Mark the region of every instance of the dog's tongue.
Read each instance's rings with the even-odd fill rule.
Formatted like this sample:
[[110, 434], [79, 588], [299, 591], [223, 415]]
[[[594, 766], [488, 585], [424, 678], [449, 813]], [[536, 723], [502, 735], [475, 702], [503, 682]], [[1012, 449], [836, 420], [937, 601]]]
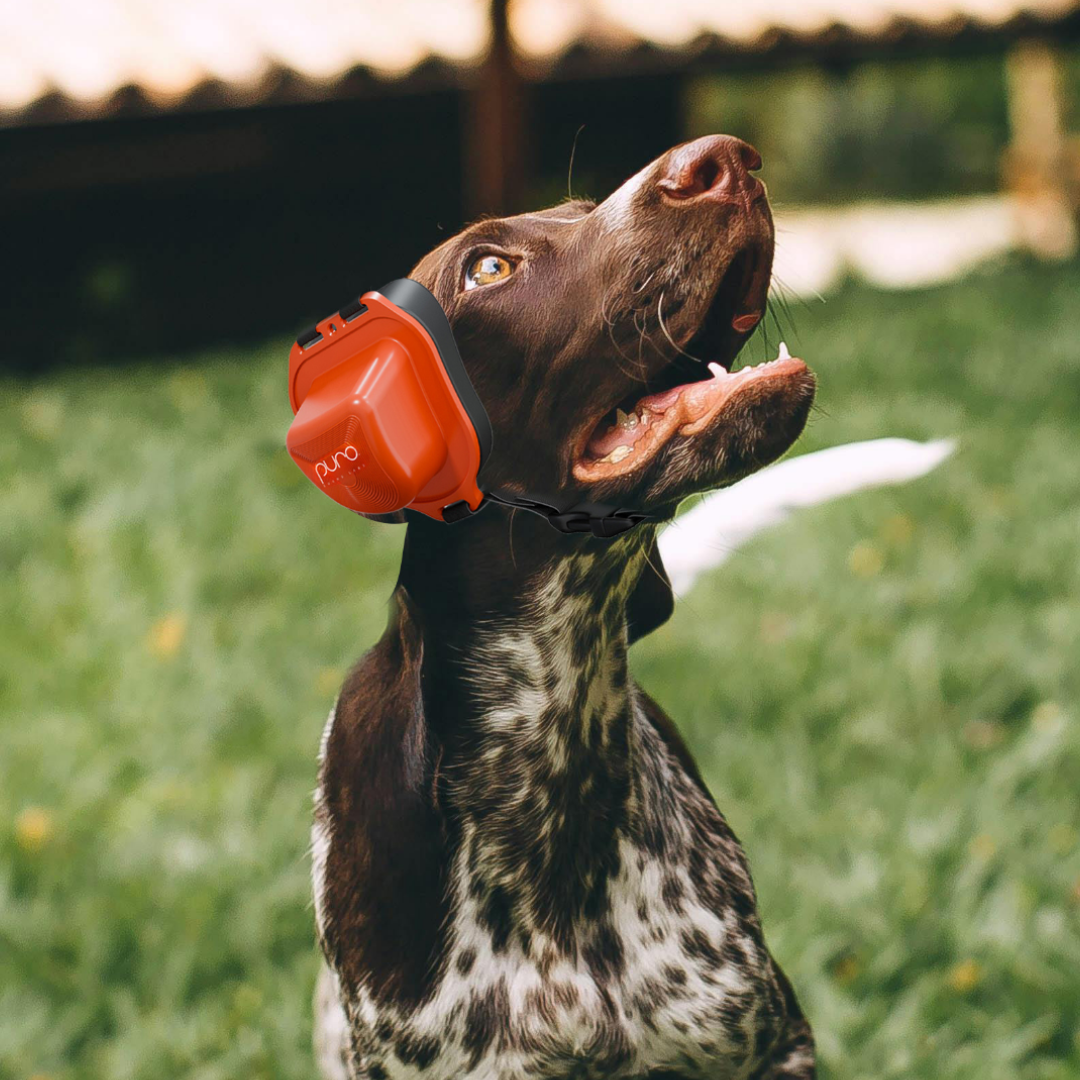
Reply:
[[617, 409], [615, 422], [598, 427], [587, 444], [586, 453], [591, 458], [618, 461], [630, 454], [638, 441], [654, 426], [669, 418], [668, 413], [677, 412], [675, 419], [680, 427], [690, 425], [712, 411], [723, 401], [754, 380], [780, 371], [781, 366], [800, 363], [792, 360], [785, 346], [781, 343], [780, 354], [776, 359], [730, 373], [717, 363], [708, 365], [713, 377], [702, 381], [683, 385], [641, 398], [629, 414]]

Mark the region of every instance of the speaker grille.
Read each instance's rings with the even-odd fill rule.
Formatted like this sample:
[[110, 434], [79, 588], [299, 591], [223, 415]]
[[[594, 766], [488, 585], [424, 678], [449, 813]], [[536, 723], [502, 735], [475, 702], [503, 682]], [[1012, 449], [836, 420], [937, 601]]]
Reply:
[[[351, 415], [320, 436], [291, 448], [294, 455], [312, 464], [317, 464], [347, 445], [356, 447], [359, 457], [350, 463], [336, 461], [328, 474], [324, 470], [320, 484], [327, 485], [341, 484], [367, 512], [386, 512], [398, 509], [401, 504], [397, 487], [375, 464], [367, 459], [359, 419]], [[366, 464], [371, 465], [372, 470], [379, 474], [377, 479], [360, 473]]]
[[353, 475], [342, 478], [342, 483], [346, 485], [357, 500], [369, 508], [369, 512], [380, 512], [396, 510], [400, 506], [397, 488], [391, 484], [380, 484], [359, 476]]
[[351, 416], [323, 434], [312, 440], [292, 448], [293, 454], [313, 464], [343, 444], [350, 443], [356, 446], [363, 446], [362, 442], [358, 443], [359, 421], [357, 417]]

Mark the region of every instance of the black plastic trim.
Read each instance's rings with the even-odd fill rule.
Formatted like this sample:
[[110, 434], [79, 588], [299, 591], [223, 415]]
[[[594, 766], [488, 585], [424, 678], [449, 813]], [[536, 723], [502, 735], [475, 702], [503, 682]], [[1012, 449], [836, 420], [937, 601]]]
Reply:
[[483, 500], [476, 511], [472, 510], [467, 501], [461, 500], [443, 508], [443, 521], [449, 523], [455, 523], [466, 519], [472, 516], [480, 510], [485, 505]]
[[465, 369], [446, 315], [438, 301], [424, 286], [410, 279], [402, 278], [391, 282], [378, 290], [383, 296], [418, 320], [434, 342], [459, 400], [469, 416], [477, 435], [482, 466], [492, 449], [493, 433], [489, 417]]
[[366, 312], [369, 309], [357, 299], [346, 305], [341, 309], [338, 314], [345, 323], [348, 323]]
[[301, 349], [305, 349], [323, 339], [323, 335], [317, 330], [317, 323], [298, 335], [297, 342]]

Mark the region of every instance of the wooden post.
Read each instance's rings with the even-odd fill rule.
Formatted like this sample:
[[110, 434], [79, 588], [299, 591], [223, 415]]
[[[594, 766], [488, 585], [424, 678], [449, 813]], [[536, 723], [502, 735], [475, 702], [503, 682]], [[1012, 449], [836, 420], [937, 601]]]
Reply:
[[524, 143], [523, 84], [515, 58], [508, 17], [508, 0], [490, 0], [491, 37], [487, 54], [467, 95], [465, 173], [463, 180], [465, 209], [469, 218], [486, 213], [503, 214], [522, 209], [524, 190]]
[[1011, 141], [1004, 160], [1005, 183], [1014, 198], [1024, 239], [1034, 252], [1046, 258], [1066, 258], [1078, 250], [1076, 164], [1065, 127], [1060, 51], [1048, 41], [1024, 40], [1015, 45], [1005, 59]]

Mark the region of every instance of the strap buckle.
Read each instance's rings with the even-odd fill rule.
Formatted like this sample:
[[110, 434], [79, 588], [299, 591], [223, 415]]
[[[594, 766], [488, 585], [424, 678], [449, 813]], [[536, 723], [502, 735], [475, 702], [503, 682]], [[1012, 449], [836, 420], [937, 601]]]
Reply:
[[646, 515], [622, 509], [611, 509], [608, 513], [597, 514], [591, 504], [584, 504], [583, 508], [573, 507], [562, 513], [549, 516], [548, 521], [553, 528], [564, 533], [580, 533], [591, 532], [593, 536], [602, 539], [610, 539], [627, 531], [645, 519]]
[[548, 503], [529, 496], [507, 496], [500, 493], [488, 492], [487, 497], [502, 504], [531, 511], [545, 517], [550, 525], [557, 531], [567, 534], [576, 533], [590, 533], [598, 539], [610, 539], [622, 534], [648, 518], [647, 514], [607, 505], [582, 502], [561, 511]]

